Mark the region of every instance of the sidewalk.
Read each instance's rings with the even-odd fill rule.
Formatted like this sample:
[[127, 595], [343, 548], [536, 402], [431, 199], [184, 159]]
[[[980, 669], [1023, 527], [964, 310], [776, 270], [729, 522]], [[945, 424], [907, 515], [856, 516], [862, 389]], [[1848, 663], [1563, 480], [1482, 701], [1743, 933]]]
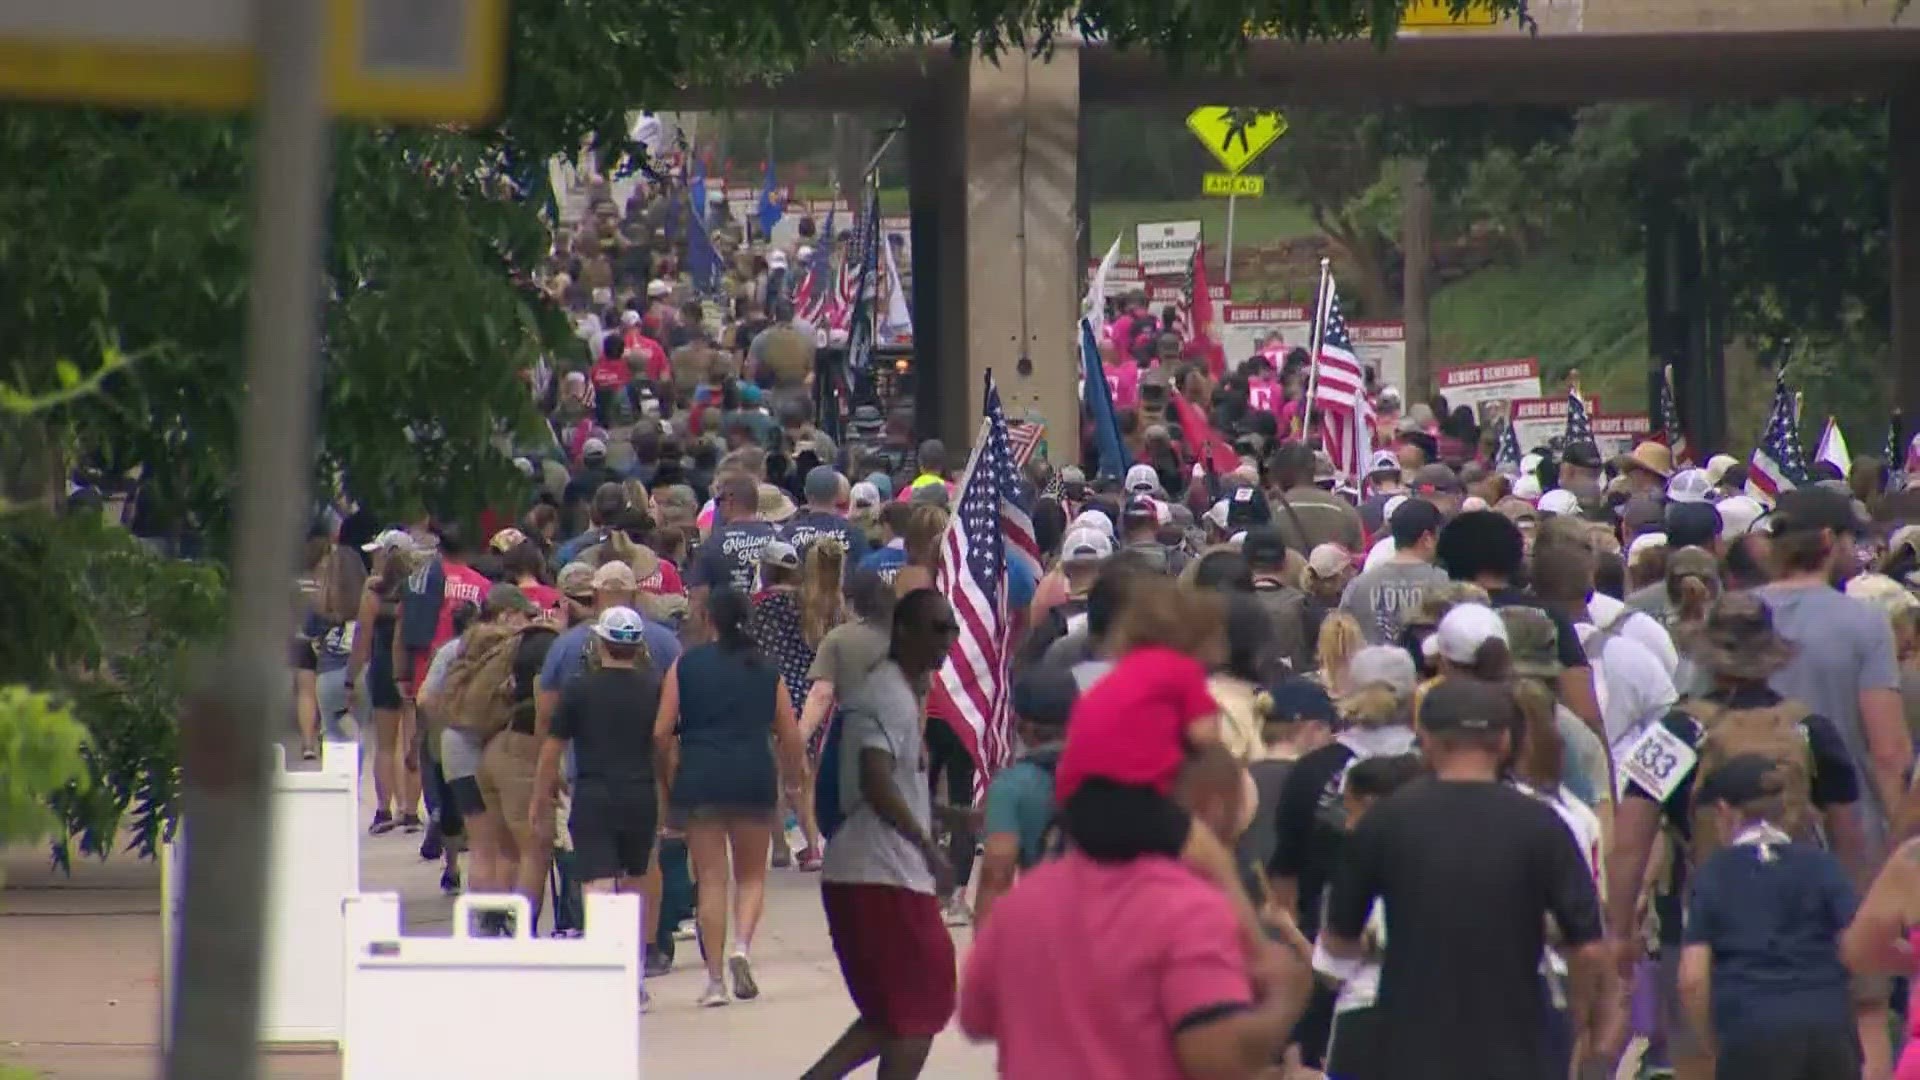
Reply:
[[[158, 867], [124, 856], [76, 865], [71, 879], [50, 869], [42, 849], [0, 851], [6, 884], [0, 891], [0, 1063], [28, 1066], [51, 1080], [148, 1080], [158, 1069], [160, 939]], [[817, 875], [777, 869], [770, 872], [767, 912], [753, 949], [762, 998], [706, 1011], [692, 1005], [705, 983], [696, 948], [683, 942], [675, 972], [649, 982], [655, 1007], [642, 1021], [644, 1075], [648, 1077], [797, 1077], [854, 1017], [829, 946], [819, 903]], [[417, 859], [418, 837], [398, 834], [362, 839], [363, 881], [368, 891], [399, 891], [410, 933], [446, 934], [452, 904], [437, 889], [438, 868]], [[938, 1039], [925, 1076], [942, 1080], [993, 1077], [993, 1052], [950, 1033]], [[339, 1075], [337, 1057], [329, 1052], [270, 1052], [263, 1074], [271, 1080], [331, 1080]]]

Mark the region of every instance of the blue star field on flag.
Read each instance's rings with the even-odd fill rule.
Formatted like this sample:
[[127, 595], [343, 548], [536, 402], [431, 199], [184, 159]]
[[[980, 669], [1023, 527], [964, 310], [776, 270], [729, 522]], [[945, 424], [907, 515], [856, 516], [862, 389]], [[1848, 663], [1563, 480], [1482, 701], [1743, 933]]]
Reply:
[[1581, 444], [1597, 447], [1586, 405], [1577, 390], [1569, 390], [1567, 414], [1563, 438], [1564, 446], [1570, 447]]
[[1749, 484], [1769, 498], [1807, 483], [1809, 479], [1800, 440], [1793, 398], [1781, 373], [1776, 378], [1776, 388], [1767, 425], [1760, 442], [1754, 449], [1749, 466]]

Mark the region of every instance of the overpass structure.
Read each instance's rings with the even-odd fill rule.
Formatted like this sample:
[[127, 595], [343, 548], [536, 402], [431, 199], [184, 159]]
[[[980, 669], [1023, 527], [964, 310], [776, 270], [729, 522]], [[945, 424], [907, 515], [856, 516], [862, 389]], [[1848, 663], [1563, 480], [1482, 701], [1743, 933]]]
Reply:
[[[1384, 51], [1368, 43], [1255, 42], [1234, 73], [1174, 68], [1153, 55], [1074, 40], [1061, 40], [1048, 58], [1005, 55], [996, 62], [956, 57], [941, 49], [896, 50], [854, 62], [805, 70], [771, 86], [728, 89], [720, 98], [735, 107], [900, 110], [906, 119], [923, 428], [964, 444], [977, 426], [983, 372], [993, 369], [1012, 416], [1032, 407], [1047, 418], [1057, 460], [1077, 454], [1077, 356], [1074, 325], [1087, 246], [1077, 230], [1087, 218], [1079, 167], [1080, 109], [1099, 104], [1182, 110], [1206, 104], [1264, 106], [1595, 102], [1607, 100], [1731, 100], [1794, 96], [1880, 97], [1890, 109], [1893, 350], [1898, 400], [1910, 415], [1920, 415], [1920, 10], [1899, 20], [1896, 0], [1532, 0], [1537, 34], [1513, 25], [1406, 30]], [[1649, 260], [1650, 343], [1657, 360], [1677, 364], [1697, 436], [1716, 443], [1717, 430], [1700, 428], [1699, 402], [1718, 393], [1717, 351], [1703, 348], [1701, 323], [1656, 257]]]

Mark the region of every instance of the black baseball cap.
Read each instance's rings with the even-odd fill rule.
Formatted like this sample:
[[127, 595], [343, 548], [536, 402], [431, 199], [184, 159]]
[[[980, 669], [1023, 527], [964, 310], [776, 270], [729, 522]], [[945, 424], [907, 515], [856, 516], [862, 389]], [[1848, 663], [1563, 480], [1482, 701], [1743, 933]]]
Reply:
[[1596, 446], [1585, 442], [1578, 442], [1564, 448], [1561, 462], [1583, 468], [1597, 470], [1603, 468], [1603, 461]]
[[1775, 759], [1756, 753], [1744, 753], [1730, 757], [1702, 779], [1695, 794], [1696, 801], [1703, 804], [1724, 803], [1739, 807], [1780, 793], [1785, 783]]
[[1271, 706], [1268, 713], [1270, 719], [1277, 722], [1290, 722], [1302, 720], [1321, 720], [1331, 725], [1337, 721], [1337, 711], [1325, 688], [1310, 680], [1299, 677], [1288, 677], [1275, 684], [1269, 691]]
[[1263, 493], [1255, 486], [1245, 486], [1235, 490], [1228, 498], [1227, 529], [1230, 533], [1253, 529], [1271, 523], [1271, 509]]
[[1284, 566], [1287, 548], [1284, 540], [1278, 530], [1269, 525], [1261, 525], [1247, 529], [1241, 545], [1241, 555], [1249, 566], [1257, 570]]
[[1713, 504], [1708, 502], [1669, 502], [1665, 509], [1664, 530], [1668, 538], [1669, 547], [1676, 550], [1683, 547], [1704, 547], [1718, 540], [1722, 525], [1721, 516]]
[[1416, 494], [1459, 494], [1465, 490], [1460, 478], [1450, 466], [1438, 463], [1432, 463], [1421, 467], [1414, 473], [1409, 485]]
[[1064, 729], [1078, 697], [1079, 689], [1070, 669], [1064, 665], [1043, 663], [1023, 673], [1014, 683], [1011, 703], [1015, 716], [1024, 721], [1046, 727]]
[[1504, 684], [1468, 677], [1449, 677], [1432, 686], [1420, 700], [1416, 719], [1419, 727], [1433, 733], [1494, 731], [1510, 727], [1515, 707], [1514, 700]]
[[1827, 528], [1839, 531], [1860, 532], [1865, 524], [1857, 513], [1849, 496], [1822, 486], [1807, 486], [1779, 493], [1771, 517], [1773, 533], [1778, 534], [1792, 531]]

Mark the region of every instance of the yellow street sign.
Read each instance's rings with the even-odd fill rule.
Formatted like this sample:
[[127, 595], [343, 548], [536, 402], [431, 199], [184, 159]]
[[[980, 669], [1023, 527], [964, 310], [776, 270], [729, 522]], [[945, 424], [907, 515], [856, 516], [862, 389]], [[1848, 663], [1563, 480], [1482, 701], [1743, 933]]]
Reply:
[[[257, 85], [251, 30], [251, 5], [241, 0], [88, 0], [82, 3], [0, 3], [0, 97], [127, 106], [239, 109], [252, 103]], [[371, 0], [327, 0], [326, 101], [331, 111], [358, 116], [411, 121], [483, 121], [497, 107], [503, 82], [507, 0], [455, 0], [426, 4]]]
[[1207, 148], [1230, 174], [1238, 174], [1287, 130], [1286, 119], [1278, 111], [1207, 105], [1194, 110], [1187, 118], [1187, 127]]
[[1400, 28], [1418, 30], [1464, 28], [1485, 28], [1497, 25], [1498, 19], [1494, 8], [1476, 0], [1471, 0], [1467, 9], [1457, 19], [1452, 12], [1452, 0], [1413, 0], [1407, 6], [1402, 16]]
[[1203, 195], [1210, 196], [1262, 197], [1264, 193], [1265, 177], [1259, 174], [1247, 175], [1228, 173], [1206, 173], [1203, 177]]

